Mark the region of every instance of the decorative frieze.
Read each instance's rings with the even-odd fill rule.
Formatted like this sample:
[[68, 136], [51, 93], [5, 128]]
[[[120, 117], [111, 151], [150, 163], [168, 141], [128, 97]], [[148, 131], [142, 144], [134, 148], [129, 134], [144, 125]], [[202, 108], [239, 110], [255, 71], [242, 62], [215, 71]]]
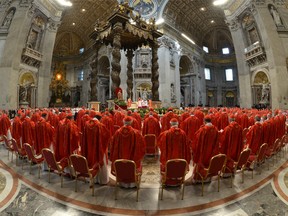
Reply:
[[39, 52], [35, 50], [31, 49], [27, 47], [25, 48], [24, 48], [22, 53], [21, 60], [23, 63], [33, 67], [39, 68], [43, 58], [43, 55]]

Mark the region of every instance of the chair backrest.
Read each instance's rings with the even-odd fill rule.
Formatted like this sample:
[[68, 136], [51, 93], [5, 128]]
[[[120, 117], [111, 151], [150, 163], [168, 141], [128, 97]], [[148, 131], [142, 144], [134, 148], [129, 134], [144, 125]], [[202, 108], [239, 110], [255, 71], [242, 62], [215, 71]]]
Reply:
[[12, 140], [12, 144], [13, 148], [16, 152], [20, 153], [20, 150], [18, 146], [17, 142], [13, 137]]
[[220, 174], [218, 173], [224, 170], [223, 169], [226, 163], [227, 156], [224, 154], [219, 154], [214, 156], [213, 156], [210, 161], [210, 163], [208, 169], [207, 175], [212, 176]]
[[186, 174], [188, 165], [187, 166], [187, 161], [184, 159], [171, 159], [166, 162], [166, 170], [165, 168], [166, 179], [178, 179], [184, 178], [182, 179], [183, 181]]
[[42, 148], [42, 154], [49, 168], [53, 170], [58, 170], [59, 172], [59, 167], [55, 158], [55, 156], [53, 152], [49, 149], [48, 148], [44, 148], [43, 150]]
[[273, 148], [273, 152], [276, 152], [280, 144], [278, 143], [280, 143], [280, 139], [278, 138], [274, 141]]
[[27, 143], [23, 143], [25, 144], [23, 146], [26, 152], [28, 159], [32, 161], [35, 161], [36, 157], [35, 159], [35, 155], [31, 145]]
[[11, 144], [10, 146], [9, 141], [7, 137], [5, 136], [7, 135], [3, 135], [4, 142], [5, 146], [7, 149], [11, 149]]
[[115, 170], [115, 174], [117, 182], [130, 183], [136, 182], [137, 178], [136, 177], [136, 164], [134, 161], [130, 160], [122, 159], [117, 159], [119, 160], [115, 160], [113, 164]]
[[71, 154], [73, 155], [70, 155], [70, 160], [73, 167], [76, 173], [82, 174], [83, 175], [87, 175], [88, 177], [89, 173], [89, 170], [87, 160], [84, 156], [79, 155], [75, 154]]
[[245, 167], [248, 161], [251, 151], [251, 149], [249, 148], [244, 149], [242, 152], [241, 152], [237, 163], [237, 167], [236, 168], [242, 169], [240, 168]]
[[[257, 161], [258, 163], [264, 161], [265, 159], [265, 153], [268, 147], [268, 144], [266, 143], [264, 143], [260, 146], [257, 157]], [[280, 140], [279, 141], [280, 143]]]
[[144, 137], [146, 144], [146, 154], [155, 154], [156, 152], [156, 138], [155, 134], [146, 134]]

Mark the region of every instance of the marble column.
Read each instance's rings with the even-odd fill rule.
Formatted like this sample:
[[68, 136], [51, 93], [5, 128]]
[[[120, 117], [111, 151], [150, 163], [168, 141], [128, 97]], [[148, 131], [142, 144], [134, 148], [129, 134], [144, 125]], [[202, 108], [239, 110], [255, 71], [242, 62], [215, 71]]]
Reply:
[[134, 54], [133, 56], [133, 51], [134, 50], [131, 49], [127, 50], [126, 56], [128, 61], [127, 66], [127, 98], [131, 98], [132, 100], [133, 96], [133, 71], [132, 62], [133, 58]]
[[115, 91], [120, 85], [121, 81], [120, 77], [121, 67], [120, 63], [121, 59], [121, 54], [120, 50], [121, 46], [121, 39], [122, 23], [117, 23], [114, 25], [113, 32], [113, 39], [112, 62], [112, 69], [111, 78], [112, 80], [111, 93], [115, 99], [117, 96], [115, 95]]
[[152, 74], [151, 78], [152, 86], [152, 101], [159, 101], [159, 73], [158, 68], [159, 70], [158, 59], [158, 44], [156, 39], [152, 45]]

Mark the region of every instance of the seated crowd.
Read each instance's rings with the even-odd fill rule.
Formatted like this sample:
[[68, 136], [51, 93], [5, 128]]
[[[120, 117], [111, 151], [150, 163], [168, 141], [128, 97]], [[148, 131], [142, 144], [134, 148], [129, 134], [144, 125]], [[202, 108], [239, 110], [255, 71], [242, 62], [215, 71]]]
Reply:
[[[128, 159], [134, 161], [139, 172], [142, 170], [142, 161], [145, 155], [145, 142], [144, 135], [153, 134], [157, 137], [157, 145], [160, 151], [160, 168], [161, 172], [165, 171], [166, 162], [171, 159], [181, 158], [186, 160], [189, 165], [192, 159], [193, 170], [192, 178], [194, 182], [201, 181], [200, 177], [208, 166], [212, 157], [220, 153], [225, 154], [227, 159], [225, 172], [233, 174], [233, 163], [237, 161], [242, 150], [247, 148], [251, 148], [251, 155], [256, 155], [263, 142], [268, 144], [267, 151], [272, 149], [276, 139], [283, 137], [286, 133], [286, 113], [276, 109], [273, 114], [271, 110], [242, 109], [238, 108], [213, 108], [205, 109], [200, 108], [186, 108], [181, 115], [174, 114], [172, 107], [161, 117], [152, 109], [142, 118], [137, 111], [114, 110], [101, 113], [83, 108], [78, 110], [77, 115], [68, 108], [62, 109], [60, 113], [59, 109], [33, 109], [19, 110], [16, 116], [10, 120], [4, 111], [0, 111], [0, 135], [15, 139], [19, 149], [23, 148], [24, 143], [29, 143], [37, 154], [41, 154], [43, 148], [50, 148], [54, 153], [57, 161], [67, 158], [72, 154], [78, 154], [84, 156], [87, 160], [89, 168], [97, 167], [98, 171], [96, 182], [102, 184], [109, 183], [108, 158], [112, 163], [118, 159]], [[115, 175], [113, 165], [110, 172]]]

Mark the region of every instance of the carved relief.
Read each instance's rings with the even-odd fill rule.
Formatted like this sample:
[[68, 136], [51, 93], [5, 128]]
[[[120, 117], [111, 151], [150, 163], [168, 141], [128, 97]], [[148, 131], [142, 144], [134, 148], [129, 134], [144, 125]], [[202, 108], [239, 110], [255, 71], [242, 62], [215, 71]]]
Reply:
[[1, 28], [4, 28], [9, 29], [10, 26], [16, 10], [14, 7], [12, 10], [11, 8], [5, 17], [1, 25]]
[[226, 22], [226, 23], [230, 29], [231, 31], [235, 31], [239, 29], [240, 25], [239, 26], [239, 22], [237, 18], [227, 21]]

